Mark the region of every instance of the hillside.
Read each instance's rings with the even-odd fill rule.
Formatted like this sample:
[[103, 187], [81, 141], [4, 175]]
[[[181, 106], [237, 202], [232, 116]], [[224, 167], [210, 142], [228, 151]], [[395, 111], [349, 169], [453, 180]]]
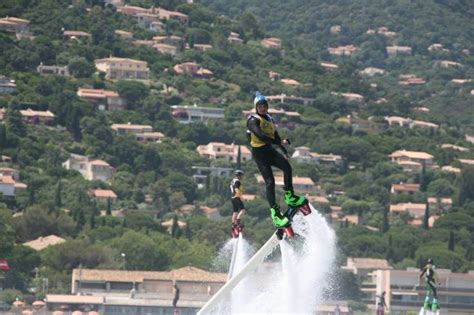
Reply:
[[[369, 1], [310, 1], [263, 1], [247, 6], [245, 1], [188, 3], [184, 1], [136, 0], [114, 5], [101, 1], [9, 0], [0, 2], [0, 144], [2, 192], [0, 207], [0, 259], [6, 259], [13, 268], [4, 275], [3, 288], [20, 290], [1, 295], [3, 300], [41, 288], [30, 271], [36, 269], [40, 277], [49, 278], [50, 293], [69, 292], [71, 270], [80, 266], [85, 268], [163, 271], [190, 265], [213, 271], [213, 259], [230, 234], [229, 182], [235, 169], [245, 169], [246, 237], [258, 247], [273, 233], [264, 186], [247, 149], [246, 120], [256, 90], [267, 95], [281, 135], [293, 140], [289, 149], [294, 175], [302, 179], [299, 188], [327, 218], [338, 233], [339, 265], [348, 257], [386, 258], [394, 268], [420, 267], [429, 256], [435, 259], [438, 267], [463, 272], [474, 269], [474, 152], [474, 76], [472, 6], [466, 1], [382, 1], [368, 7]], [[51, 235], [62, 237], [63, 243], [45, 248], [31, 248], [28, 242]], [[358, 288], [337, 297], [358, 299]], [[341, 276], [347, 284], [354, 278]]]
[[[425, 104], [437, 114], [444, 115], [466, 126], [473, 126], [474, 119], [470, 105], [471, 99], [453, 92], [449, 79], [472, 79], [474, 63], [473, 53], [474, 47], [474, 28], [472, 21], [474, 14], [474, 3], [462, 0], [450, 1], [432, 0], [426, 1], [369, 1], [365, 0], [347, 1], [343, 0], [331, 1], [274, 1], [266, 0], [257, 2], [244, 0], [237, 1], [201, 0], [201, 4], [231, 17], [237, 17], [243, 14], [252, 14], [256, 16], [263, 29], [273, 35], [284, 38], [289, 44], [314, 50], [322, 60], [350, 63], [361, 69], [368, 67], [384, 68], [393, 77], [406, 73], [421, 75], [427, 82], [423, 95], [419, 95], [420, 90], [411, 91], [401, 90], [393, 86], [393, 82], [380, 77], [377, 81], [378, 85], [384, 84], [384, 88], [392, 94], [408, 93], [413, 101]], [[358, 53], [350, 57], [338, 58], [328, 53], [328, 47], [351, 45], [361, 48]], [[412, 47], [411, 57], [388, 58], [385, 47], [394, 45]], [[463, 64], [462, 69], [436, 70], [436, 62], [442, 60], [451, 60]], [[449, 97], [439, 91], [442, 85], [449, 87]], [[434, 44], [441, 44], [443, 49], [432, 51], [428, 48]], [[463, 87], [468, 91], [474, 87], [472, 82]], [[387, 28], [386, 32], [377, 32], [380, 27]], [[370, 29], [377, 34], [367, 34]]]

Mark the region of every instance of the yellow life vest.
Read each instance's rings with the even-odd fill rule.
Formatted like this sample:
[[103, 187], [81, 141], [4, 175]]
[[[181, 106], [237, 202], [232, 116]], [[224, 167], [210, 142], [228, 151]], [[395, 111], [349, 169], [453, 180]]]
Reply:
[[[252, 117], [259, 119], [259, 125], [261, 130], [263, 134], [273, 139], [275, 138], [275, 133], [276, 129], [273, 120], [269, 114], [268, 117], [270, 117], [270, 121], [267, 120], [263, 118], [259, 115], [252, 115]], [[255, 148], [263, 146], [267, 144], [261, 140], [255, 135], [251, 132], [250, 139], [250, 145]]]

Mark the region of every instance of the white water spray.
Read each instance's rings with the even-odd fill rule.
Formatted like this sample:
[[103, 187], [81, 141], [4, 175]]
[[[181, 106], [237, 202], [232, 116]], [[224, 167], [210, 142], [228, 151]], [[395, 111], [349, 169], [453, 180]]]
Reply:
[[[312, 206], [312, 213], [305, 217], [298, 215], [293, 219], [293, 229], [298, 236], [289, 240], [280, 241], [281, 257], [281, 262], [263, 263], [256, 271], [246, 277], [233, 289], [230, 297], [220, 303], [219, 310], [213, 310], [213, 314], [306, 314], [314, 314], [315, 307], [322, 302], [322, 292], [327, 283], [329, 273], [333, 265], [336, 252], [335, 247], [336, 238], [334, 232], [329, 226], [326, 221]], [[236, 259], [248, 259], [251, 249], [239, 248]], [[239, 242], [244, 246], [248, 242]], [[243, 264], [235, 267], [242, 268]]]

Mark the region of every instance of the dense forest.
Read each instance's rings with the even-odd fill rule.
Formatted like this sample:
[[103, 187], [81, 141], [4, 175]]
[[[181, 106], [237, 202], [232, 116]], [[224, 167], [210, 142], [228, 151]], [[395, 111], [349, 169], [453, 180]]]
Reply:
[[[465, 135], [474, 135], [473, 99], [474, 49], [473, 8], [469, 1], [296, 1], [201, 1], [193, 4], [185, 1], [131, 0], [124, 3], [145, 8], [160, 7], [188, 15], [187, 24], [169, 18], [159, 32], [140, 26], [135, 19], [105, 1], [7, 0], [0, 2], [0, 17], [28, 19], [30, 36], [19, 36], [9, 31], [0, 31], [0, 74], [15, 81], [16, 92], [0, 95], [0, 106], [5, 113], [0, 128], [0, 155], [8, 157], [0, 167], [19, 170], [19, 178], [27, 187], [12, 198], [3, 197], [0, 206], [0, 259], [6, 259], [12, 269], [2, 274], [0, 299], [10, 301], [20, 294], [42, 293], [37, 279], [49, 278], [49, 292], [69, 293], [71, 269], [79, 267], [139, 270], [167, 270], [189, 265], [221, 272], [212, 265], [218, 251], [230, 236], [231, 205], [228, 186], [231, 178], [211, 176], [202, 188], [193, 181], [194, 165], [245, 169], [245, 192], [260, 197], [246, 203], [246, 237], [258, 247], [274, 232], [263, 188], [256, 180], [257, 169], [253, 161], [210, 160], [200, 156], [195, 147], [212, 142], [246, 145], [244, 110], [251, 109], [255, 90], [268, 95], [294, 95], [313, 99], [312, 104], [270, 102], [271, 107], [301, 114], [291, 125], [282, 120], [280, 133], [292, 139], [291, 154], [301, 145], [317, 153], [341, 155], [343, 162], [341, 166], [292, 162], [295, 176], [310, 176], [330, 203], [314, 204], [330, 220], [333, 207], [340, 207], [343, 215], [358, 215], [364, 224], [354, 225], [343, 219], [331, 221], [337, 233], [339, 251], [338, 264], [343, 264], [346, 257], [386, 258], [395, 268], [419, 267], [428, 256], [435, 259], [438, 267], [460, 272], [474, 269], [474, 168], [458, 159], [473, 160], [474, 145]], [[96, 69], [95, 60], [112, 56], [147, 61], [150, 72], [148, 80], [112, 80]], [[115, 169], [111, 181], [87, 180], [78, 172], [62, 166], [72, 153], [105, 161]], [[459, 173], [426, 167], [410, 173], [387, 158], [392, 152], [402, 149], [430, 153], [436, 165], [458, 168]], [[224, 119], [183, 125], [173, 115], [173, 105], [193, 105], [224, 108]], [[126, 100], [126, 110], [103, 112], [76, 94], [81, 87], [114, 91]], [[452, 204], [448, 211], [427, 207], [420, 226], [410, 225], [411, 215], [389, 212], [390, 205], [409, 202], [427, 204], [429, 198], [451, 198]], [[145, 124], [164, 134], [163, 141], [142, 143], [130, 134], [116, 134], [111, 124]], [[159, 35], [180, 36], [187, 45], [174, 55], [157, 52], [152, 46], [139, 44]], [[176, 74], [173, 66], [191, 61], [214, 73], [211, 79]], [[23, 122], [20, 110], [30, 109], [55, 113], [54, 124], [48, 125]], [[410, 128], [386, 124], [385, 115], [435, 123], [437, 128]], [[53, 234], [67, 241], [37, 252], [22, 243]], [[391, 185], [400, 183], [419, 184], [419, 191], [410, 195], [391, 195]], [[39, 74], [36, 68], [41, 64], [67, 67], [71, 76]], [[118, 197], [113, 203], [96, 200], [90, 193], [94, 189], [111, 189]], [[327, 48], [346, 45], [357, 45], [358, 52], [351, 56], [332, 55]], [[411, 55], [388, 56], [386, 46], [411, 46]], [[263, 47], [261, 40], [274, 36], [282, 38], [282, 49]], [[421, 85], [400, 84], [404, 74], [420, 77], [426, 82]], [[65, 38], [64, 30], [88, 32], [89, 40]], [[299, 85], [289, 85], [269, 77], [269, 71], [297, 81]], [[381, 128], [368, 130], [358, 128], [350, 119], [374, 123]], [[357, 288], [340, 292], [340, 299], [357, 299], [359, 292]], [[367, 67], [381, 68], [386, 72], [372, 77], [360, 74]], [[201, 207], [217, 208], [220, 218], [208, 219]], [[341, 92], [363, 95], [363, 102], [354, 102], [341, 96]], [[117, 35], [116, 29], [133, 33], [134, 44]], [[231, 33], [239, 34], [243, 44], [231, 44], [227, 39]], [[396, 34], [390, 36], [366, 31], [383, 27]], [[341, 282], [356, 283], [350, 274], [340, 272]], [[444, 50], [428, 51], [429, 46], [440, 43]], [[445, 60], [458, 63], [451, 67], [439, 66]], [[168, 220], [174, 221], [169, 230], [161, 224]], [[212, 49], [200, 50], [197, 45], [212, 45]], [[433, 225], [428, 222], [432, 215], [439, 217]], [[182, 211], [184, 205], [192, 205], [189, 212]], [[326, 68], [324, 62], [338, 67]], [[456, 145], [444, 149], [441, 144]]]

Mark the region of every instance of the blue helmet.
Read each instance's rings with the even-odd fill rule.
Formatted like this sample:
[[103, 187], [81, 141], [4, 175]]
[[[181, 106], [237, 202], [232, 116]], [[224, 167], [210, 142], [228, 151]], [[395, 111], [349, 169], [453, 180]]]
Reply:
[[256, 96], [254, 100], [254, 106], [257, 106], [259, 104], [264, 103], [268, 105], [266, 97], [258, 91], [256, 92]]

